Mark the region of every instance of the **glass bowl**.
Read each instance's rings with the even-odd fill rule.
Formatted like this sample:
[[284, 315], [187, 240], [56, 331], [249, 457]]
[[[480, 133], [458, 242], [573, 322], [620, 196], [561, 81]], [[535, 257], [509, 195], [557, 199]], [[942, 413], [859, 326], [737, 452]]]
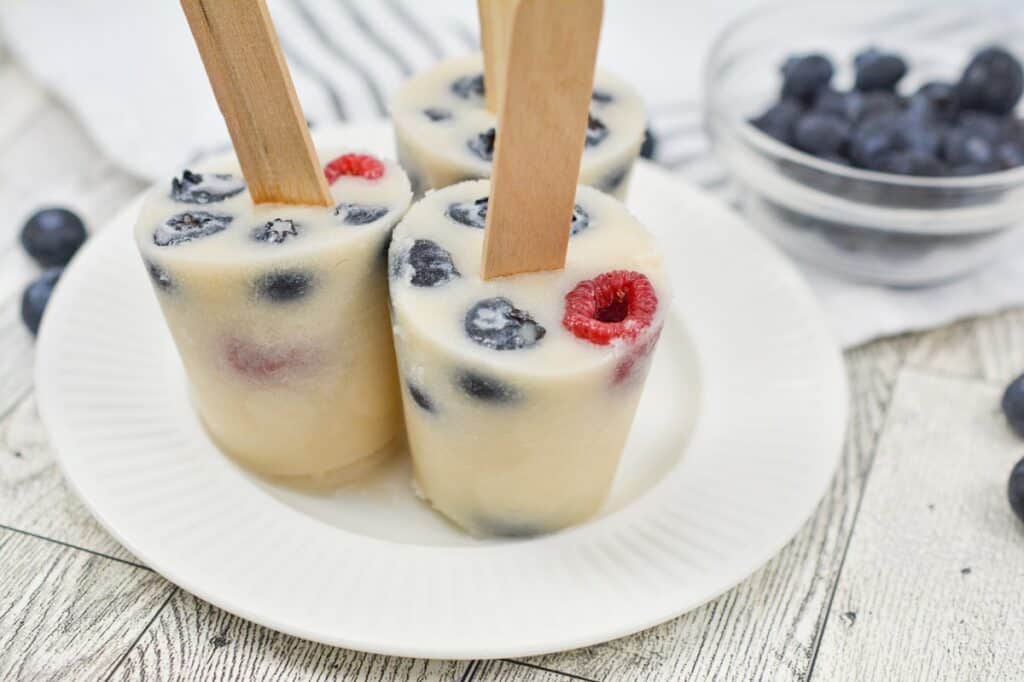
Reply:
[[788, 2], [761, 8], [736, 21], [720, 35], [711, 50], [705, 70], [705, 124], [715, 150], [739, 185], [741, 206], [749, 219], [798, 259], [854, 279], [896, 286], [921, 286], [943, 282], [970, 273], [1005, 252], [1010, 242], [1024, 236], [1018, 228], [1024, 218], [1024, 168], [968, 177], [932, 178], [895, 175], [852, 168], [818, 159], [769, 137], [747, 122], [777, 101], [781, 80], [778, 68], [790, 54], [819, 51], [831, 57], [837, 69], [833, 85], [846, 90], [853, 83], [852, 55], [871, 45], [901, 53], [909, 62], [909, 72], [900, 85], [900, 92], [912, 92], [929, 80], [957, 81], [965, 63], [978, 48], [994, 42], [1024, 56], [1024, 10], [1011, 2], [959, 2], [895, 3], [876, 0], [839, 1], [824, 0], [817, 2]]

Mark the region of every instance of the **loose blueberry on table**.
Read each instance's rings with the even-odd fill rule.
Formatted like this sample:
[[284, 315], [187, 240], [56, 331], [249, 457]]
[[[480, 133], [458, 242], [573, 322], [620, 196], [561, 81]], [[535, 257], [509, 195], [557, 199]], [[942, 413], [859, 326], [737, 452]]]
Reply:
[[25, 222], [20, 234], [21, 244], [29, 255], [41, 266], [46, 267], [65, 266], [86, 240], [87, 234], [83, 221], [74, 213], [67, 209], [54, 207], [43, 209], [36, 212]]
[[21, 302], [21, 317], [26, 326], [33, 335], [37, 334], [45, 309], [56, 285], [63, 272], [63, 267], [54, 267], [45, 271], [26, 288], [23, 294]]
[[1024, 124], [1012, 114], [1024, 90], [1024, 69], [1014, 56], [1000, 47], [987, 47], [973, 56], [957, 82], [930, 81], [911, 94], [900, 94], [897, 87], [908, 71], [908, 64], [900, 55], [869, 47], [854, 58], [855, 84], [850, 91], [840, 91], [831, 85], [835, 67], [825, 54], [791, 56], [782, 67], [783, 81], [779, 100], [750, 121], [753, 126], [783, 143], [824, 160], [853, 167], [900, 175], [925, 176], [970, 176], [1024, 166]]
[[1022, 459], [1012, 468], [1008, 484], [1008, 497], [1011, 507], [1016, 515], [1024, 522], [1024, 459]]

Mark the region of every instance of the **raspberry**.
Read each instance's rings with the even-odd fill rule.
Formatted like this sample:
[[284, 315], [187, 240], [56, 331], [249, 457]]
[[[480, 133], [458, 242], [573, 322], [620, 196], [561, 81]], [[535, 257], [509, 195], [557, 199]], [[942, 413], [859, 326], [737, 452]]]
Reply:
[[340, 176], [357, 176], [369, 180], [376, 180], [383, 176], [385, 168], [380, 160], [370, 155], [349, 153], [341, 156], [328, 163], [324, 170], [328, 183], [333, 184]]
[[580, 282], [565, 298], [566, 303], [563, 326], [576, 337], [598, 345], [607, 345], [616, 339], [635, 340], [639, 334], [651, 325], [658, 306], [658, 299], [650, 280], [641, 273], [619, 270], [602, 274], [593, 279]]

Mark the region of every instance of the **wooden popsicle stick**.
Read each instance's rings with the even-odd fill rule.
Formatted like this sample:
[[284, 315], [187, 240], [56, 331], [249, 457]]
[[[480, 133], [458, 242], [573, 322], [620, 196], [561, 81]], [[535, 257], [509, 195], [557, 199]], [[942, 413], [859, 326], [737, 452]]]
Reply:
[[279, 203], [300, 205], [329, 206], [333, 203], [325, 177], [314, 149], [277, 36], [264, 0], [180, 0], [225, 121], [254, 203]]
[[564, 268], [580, 164], [585, 138], [604, 0], [519, 0], [514, 16], [509, 52], [506, 88], [500, 112], [483, 251], [483, 277], [487, 279], [520, 273]]
[[507, 71], [507, 58], [514, 12], [519, 0], [478, 0], [478, 10], [484, 59], [485, 95], [487, 108], [496, 114], [501, 111], [501, 101], [505, 88], [505, 79]]

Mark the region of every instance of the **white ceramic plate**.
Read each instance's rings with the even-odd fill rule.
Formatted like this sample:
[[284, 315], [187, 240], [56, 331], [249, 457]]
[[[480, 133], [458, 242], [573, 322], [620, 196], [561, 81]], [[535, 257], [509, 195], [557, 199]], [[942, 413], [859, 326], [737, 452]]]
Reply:
[[[737, 584], [769, 559], [795, 534], [825, 492], [841, 451], [848, 396], [841, 358], [807, 287], [779, 253], [718, 202], [643, 162], [634, 178], [630, 206], [657, 236], [664, 250], [677, 297], [610, 500], [602, 516], [578, 528], [530, 540], [482, 541], [467, 538], [420, 503], [409, 490], [407, 465], [400, 461], [360, 486], [320, 495], [281, 488], [244, 472], [215, 449], [190, 408], [185, 378], [129, 232], [137, 206], [129, 206], [75, 258], [51, 302], [38, 342], [36, 379], [40, 409], [67, 479], [106, 529], [143, 561], [175, 583], [226, 610], [277, 630], [320, 642], [390, 655], [449, 658], [524, 656], [593, 644], [644, 629], [694, 608]], [[379, 154], [391, 152], [390, 130], [376, 127], [326, 131]]]

